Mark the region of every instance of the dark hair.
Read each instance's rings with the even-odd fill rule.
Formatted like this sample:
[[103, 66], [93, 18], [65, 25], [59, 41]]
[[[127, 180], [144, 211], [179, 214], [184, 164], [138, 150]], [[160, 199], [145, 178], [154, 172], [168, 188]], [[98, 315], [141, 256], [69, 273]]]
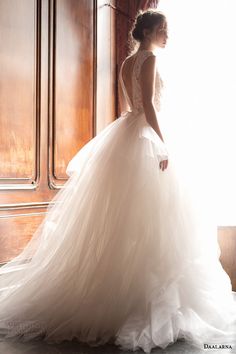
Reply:
[[151, 31], [155, 25], [161, 25], [166, 19], [165, 15], [161, 12], [156, 10], [157, 9], [149, 9], [145, 11], [140, 10], [136, 15], [134, 24], [131, 30], [131, 35], [133, 39], [139, 42], [141, 42], [144, 38], [143, 30], [145, 29], [149, 29]]

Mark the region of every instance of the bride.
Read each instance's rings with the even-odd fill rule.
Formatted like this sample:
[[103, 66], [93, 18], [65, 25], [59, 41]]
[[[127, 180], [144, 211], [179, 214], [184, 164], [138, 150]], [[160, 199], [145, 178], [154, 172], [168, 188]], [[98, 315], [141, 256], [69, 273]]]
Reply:
[[77, 152], [68, 165], [66, 171], [69, 177], [63, 188], [55, 196], [46, 216], [23, 251], [16, 257], [0, 268], [0, 339], [27, 340], [40, 339], [50, 343], [57, 343], [75, 338], [92, 346], [113, 342], [120, 348], [134, 350], [141, 348], [148, 354], [154, 346], [164, 348], [180, 339], [185, 340], [203, 350], [205, 344], [226, 344], [236, 349], [236, 302], [233, 297], [232, 285], [229, 277], [219, 262], [220, 250], [217, 240], [217, 232], [208, 213], [207, 218], [196, 208], [195, 203], [179, 177], [158, 125], [158, 114], [163, 83], [158, 70], [158, 59], [155, 49], [164, 48], [167, 40], [167, 20], [163, 13], [151, 9], [138, 13], [132, 31], [133, 38], [138, 42], [138, 49], [124, 60], [120, 71], [121, 99], [123, 113]]

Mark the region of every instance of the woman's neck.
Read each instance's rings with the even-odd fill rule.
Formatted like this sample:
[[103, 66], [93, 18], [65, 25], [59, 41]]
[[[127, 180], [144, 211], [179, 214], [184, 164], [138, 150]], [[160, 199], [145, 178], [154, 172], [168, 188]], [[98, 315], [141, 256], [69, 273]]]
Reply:
[[152, 44], [148, 43], [140, 43], [138, 50], [145, 50], [154, 51], [156, 49]]

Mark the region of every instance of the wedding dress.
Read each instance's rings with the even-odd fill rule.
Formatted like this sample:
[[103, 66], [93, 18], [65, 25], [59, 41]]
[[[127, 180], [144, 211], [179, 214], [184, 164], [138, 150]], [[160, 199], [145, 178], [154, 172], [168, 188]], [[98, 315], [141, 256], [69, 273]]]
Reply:
[[[231, 344], [236, 352], [236, 307], [230, 279], [219, 262], [220, 250], [217, 240], [217, 231], [211, 219], [210, 210], [206, 216], [195, 205], [188, 191], [181, 182], [167, 146], [159, 137], [146, 120], [142, 103], [139, 76], [142, 64], [151, 55], [156, 55], [150, 51], [142, 50], [137, 52], [132, 72], [132, 100], [128, 96], [120, 69], [120, 80], [131, 110], [125, 112], [79, 150], [69, 163], [66, 170], [69, 179], [53, 199], [54, 204], [48, 207], [46, 216], [23, 251], [16, 257], [0, 268], [0, 329], [1, 341], [7, 338], [26, 341], [33, 339], [41, 339], [52, 344], [75, 338], [92, 346], [96, 346], [113, 341], [119, 348], [134, 350], [141, 348], [148, 354], [156, 346], [163, 348], [179, 339], [185, 340], [202, 350], [204, 343]], [[160, 97], [163, 84], [157, 69], [156, 76], [155, 99], [156, 110], [160, 111]], [[167, 169], [162, 171], [158, 164], [168, 157], [169, 161]]]

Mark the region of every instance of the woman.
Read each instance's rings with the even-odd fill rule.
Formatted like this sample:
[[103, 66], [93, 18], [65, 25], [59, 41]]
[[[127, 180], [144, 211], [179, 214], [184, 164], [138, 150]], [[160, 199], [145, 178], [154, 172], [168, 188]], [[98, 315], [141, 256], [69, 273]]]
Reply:
[[69, 163], [66, 170], [70, 178], [54, 199], [55, 205], [50, 208], [45, 219], [21, 254], [0, 269], [0, 333], [2, 337], [22, 338], [26, 341], [36, 337], [51, 343], [76, 338], [94, 347], [112, 341], [121, 348], [135, 350], [141, 347], [147, 354], [156, 346], [163, 348], [181, 338], [202, 349], [205, 343], [230, 339], [230, 346], [236, 337], [236, 303], [233, 299], [231, 281], [219, 262], [220, 251], [215, 231], [208, 215], [198, 214], [187, 191], [179, 180], [163, 139], [157, 120], [160, 107], [160, 96], [162, 81], [156, 67], [157, 59], [153, 49], [165, 46], [167, 35], [167, 21], [163, 14], [154, 9], [138, 13], [132, 32], [133, 38], [140, 43], [137, 50], [123, 62], [120, 73], [120, 84], [123, 91], [122, 106], [125, 110], [120, 117], [110, 124], [79, 151]]
[[[123, 70], [123, 74], [125, 78], [125, 88], [119, 90], [121, 106], [125, 112], [129, 108], [129, 101], [132, 106], [132, 104], [129, 100], [129, 97], [132, 97], [132, 84], [130, 72], [132, 72], [134, 62], [135, 62], [137, 54], [142, 51], [146, 51], [149, 53], [144, 53], [144, 62], [140, 71], [140, 79], [139, 83], [141, 90], [142, 104], [147, 122], [148, 122], [162, 140], [164, 142], [158, 123], [156, 112], [157, 106], [156, 108], [153, 99], [155, 90], [154, 85], [156, 69], [156, 57], [152, 52], [158, 47], [164, 48], [168, 37], [167, 32], [167, 22], [164, 14], [158, 13], [155, 11], [147, 11], [142, 16], [142, 11], [137, 18], [137, 24], [132, 31], [132, 38], [138, 42], [141, 42], [134, 54], [129, 56], [124, 62], [122, 66], [124, 66]], [[168, 159], [160, 161], [160, 167], [164, 170], [168, 164]], [[156, 94], [160, 93], [160, 89], [156, 88]], [[125, 98], [124, 91], [127, 90], [126, 96]]]

